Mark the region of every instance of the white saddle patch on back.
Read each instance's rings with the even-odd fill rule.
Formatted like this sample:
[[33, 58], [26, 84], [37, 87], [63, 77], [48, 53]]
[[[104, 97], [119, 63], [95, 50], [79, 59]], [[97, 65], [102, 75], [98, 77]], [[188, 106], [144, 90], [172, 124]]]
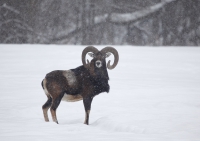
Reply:
[[62, 97], [62, 101], [73, 102], [79, 101], [83, 99], [81, 95], [80, 94], [74, 95], [64, 94], [63, 99]]
[[66, 78], [68, 82], [69, 86], [75, 85], [76, 83], [76, 78], [74, 72], [70, 71], [72, 70], [66, 70], [68, 71], [64, 71], [63, 74]]

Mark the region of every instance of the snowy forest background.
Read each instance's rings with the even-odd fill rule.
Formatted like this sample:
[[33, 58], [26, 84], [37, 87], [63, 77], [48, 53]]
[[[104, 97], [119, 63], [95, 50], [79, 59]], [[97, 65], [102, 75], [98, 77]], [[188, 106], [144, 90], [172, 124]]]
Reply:
[[88, 44], [103, 45], [107, 44], [114, 45], [143, 45], [162, 46], [160, 45], [169, 46], [200, 46], [200, 0], [0, 0], [0, 43], [7, 43], [60, 44], [67, 44], [90, 45]]

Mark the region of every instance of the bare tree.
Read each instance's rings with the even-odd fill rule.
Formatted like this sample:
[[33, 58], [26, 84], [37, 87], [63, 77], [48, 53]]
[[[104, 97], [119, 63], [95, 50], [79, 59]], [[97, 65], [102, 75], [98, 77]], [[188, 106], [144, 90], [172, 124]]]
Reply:
[[[186, 0], [125, 0], [122, 1], [116, 0], [103, 0], [99, 1], [89, 0], [45, 0], [41, 1], [37, 0], [32, 0], [28, 2], [21, 0], [17, 2], [10, 0], [3, 0], [0, 10], [0, 26], [4, 28], [0, 32], [1, 36], [0, 41], [4, 42], [7, 38], [6, 43], [16, 42], [27, 43], [25, 42], [34, 43], [48, 43], [71, 44], [82, 44], [86, 45], [93, 44], [121, 44], [144, 45], [194, 45], [198, 46], [200, 43], [200, 9], [199, 11], [200, 4], [200, 0], [194, 0], [190, 1]], [[3, 24], [12, 19], [16, 19], [10, 24]], [[17, 28], [7, 28], [12, 26], [16, 27], [17, 24]], [[7, 9], [3, 4], [7, 3]], [[10, 10], [9, 7], [13, 7]]]

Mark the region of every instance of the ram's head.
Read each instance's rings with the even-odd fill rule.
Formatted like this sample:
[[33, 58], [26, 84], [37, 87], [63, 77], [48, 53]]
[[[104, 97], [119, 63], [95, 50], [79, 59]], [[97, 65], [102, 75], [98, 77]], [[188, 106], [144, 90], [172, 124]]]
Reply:
[[[92, 46], [89, 46], [85, 48], [82, 53], [82, 62], [85, 68], [91, 69], [89, 68], [95, 66], [93, 67], [98, 68], [96, 69], [101, 68], [105, 66], [109, 69], [114, 69], [117, 65], [119, 60], [119, 56], [117, 50], [115, 48], [111, 47], [106, 47], [104, 48], [100, 51], [96, 48]], [[110, 61], [110, 59], [106, 65], [106, 61], [105, 59], [111, 55], [111, 52], [114, 56], [114, 62], [111, 66]], [[87, 64], [85, 60], [87, 53], [91, 58], [92, 56], [92, 60], [89, 62], [87, 59]]]

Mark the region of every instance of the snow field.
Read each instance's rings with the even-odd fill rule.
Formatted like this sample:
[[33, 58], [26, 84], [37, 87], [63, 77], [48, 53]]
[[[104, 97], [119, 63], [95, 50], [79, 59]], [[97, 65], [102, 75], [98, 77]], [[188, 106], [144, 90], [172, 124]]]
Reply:
[[[45, 122], [43, 117], [42, 106], [46, 101], [46, 97], [41, 86], [41, 81], [47, 73], [53, 70], [67, 70], [81, 65], [81, 52], [85, 46], [47, 45], [0, 45], [0, 89], [1, 93], [0, 106], [0, 140], [16, 140], [42, 141], [51, 140], [109, 140], [120, 140], [130, 140], [145, 141], [150, 140], [159, 141], [178, 140], [185, 141], [200, 140], [200, 118], [200, 48], [190, 47], [171, 47], [167, 48], [161, 47], [146, 47], [114, 46], [119, 52], [120, 58], [118, 66], [113, 70], [108, 70], [110, 81], [109, 83], [111, 88], [110, 93], [103, 93], [95, 97], [93, 101], [90, 117], [90, 126], [83, 125], [85, 115], [82, 101], [72, 103], [62, 102], [57, 110], [58, 125], [52, 122], [51, 114], [49, 113], [50, 122]], [[99, 50], [104, 46], [96, 46]]]

